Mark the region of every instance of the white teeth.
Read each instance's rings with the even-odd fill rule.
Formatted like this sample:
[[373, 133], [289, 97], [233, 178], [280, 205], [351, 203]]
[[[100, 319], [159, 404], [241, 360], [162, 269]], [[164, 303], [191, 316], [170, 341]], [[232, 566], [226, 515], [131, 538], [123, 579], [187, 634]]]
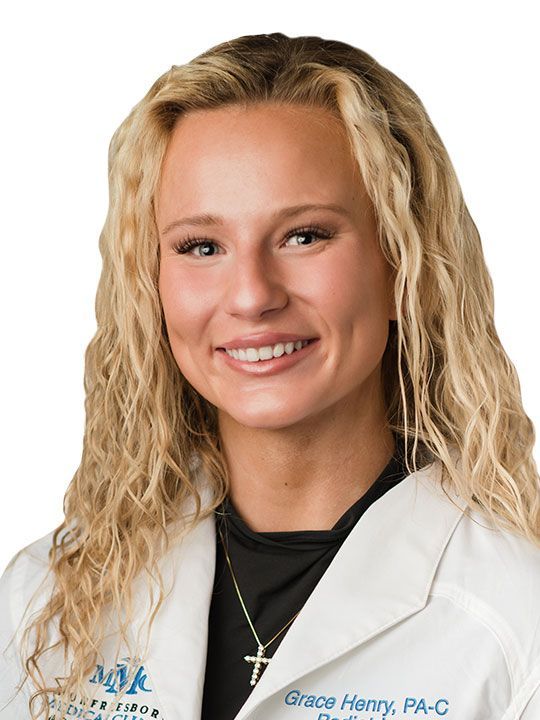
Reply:
[[290, 355], [294, 350], [298, 350], [308, 344], [308, 340], [299, 340], [295, 342], [278, 343], [272, 346], [265, 346], [258, 348], [250, 348], [226, 349], [227, 354], [236, 359], [251, 362], [257, 362], [260, 360], [267, 360], [273, 357], [279, 357], [285, 353]]
[[273, 357], [273, 348], [270, 346], [265, 346], [258, 349], [258, 351], [250, 348], [248, 350], [248, 360], [256, 361], [259, 357], [262, 360], [266, 360]]

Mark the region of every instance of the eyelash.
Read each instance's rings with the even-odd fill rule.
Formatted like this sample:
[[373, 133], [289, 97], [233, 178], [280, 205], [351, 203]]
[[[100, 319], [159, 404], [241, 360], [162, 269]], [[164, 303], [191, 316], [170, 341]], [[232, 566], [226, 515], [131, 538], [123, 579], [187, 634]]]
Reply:
[[[201, 237], [187, 236], [186, 239], [174, 245], [173, 250], [178, 254], [186, 254], [191, 250], [200, 245], [207, 244], [218, 244], [206, 237]], [[290, 231], [284, 238], [287, 240], [295, 235], [311, 234], [320, 239], [331, 239], [335, 233], [327, 230], [319, 226], [313, 225], [305, 227], [297, 228]]]

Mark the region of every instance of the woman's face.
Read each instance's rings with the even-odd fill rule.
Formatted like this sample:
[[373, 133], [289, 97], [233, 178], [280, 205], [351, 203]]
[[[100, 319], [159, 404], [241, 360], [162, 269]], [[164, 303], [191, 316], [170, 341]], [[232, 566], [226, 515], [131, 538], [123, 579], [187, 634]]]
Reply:
[[[378, 246], [373, 210], [351, 156], [343, 129], [327, 110], [272, 104], [262, 104], [245, 108], [237, 106], [188, 113], [178, 121], [166, 150], [156, 202], [156, 218], [160, 236], [159, 290], [172, 351], [182, 373], [196, 390], [218, 408], [218, 415], [253, 428], [282, 428], [307, 420], [342, 403], [374, 403], [373, 391], [380, 392], [380, 362], [388, 339], [389, 319], [395, 319], [390, 270]], [[253, 351], [235, 360], [222, 349], [225, 345], [237, 348], [271, 346], [274, 358], [250, 362]], [[289, 354], [297, 338], [317, 339], [305, 347]], [[199, 244], [182, 254], [177, 251], [189, 236]]]

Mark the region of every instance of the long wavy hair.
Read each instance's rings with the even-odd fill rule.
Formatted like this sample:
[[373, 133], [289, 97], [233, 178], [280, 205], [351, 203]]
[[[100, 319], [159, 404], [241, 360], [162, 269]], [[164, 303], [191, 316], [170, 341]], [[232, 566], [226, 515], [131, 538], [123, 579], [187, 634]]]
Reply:
[[[470, 508], [502, 528], [526, 537], [540, 547], [540, 479], [532, 454], [536, 430], [523, 408], [518, 376], [494, 328], [494, 290], [476, 226], [468, 210], [451, 160], [420, 99], [407, 84], [367, 53], [342, 42], [309, 36], [295, 37], [275, 33], [239, 37], [213, 47], [184, 65], [174, 65], [158, 78], [114, 133], [109, 147], [109, 208], [99, 243], [103, 264], [96, 299], [97, 330], [86, 349], [84, 382], [86, 420], [82, 458], [64, 497], [64, 522], [54, 530], [48, 565], [54, 586], [46, 604], [25, 629], [23, 647], [32, 635], [34, 645], [21, 652], [22, 669], [36, 689], [28, 705], [33, 719], [50, 691], [66, 702], [72, 692], [84, 693], [86, 676], [94, 668], [104, 636], [104, 610], [120, 618], [119, 641], [127, 645], [132, 583], [144, 570], [150, 595], [159, 587], [158, 601], [148, 619], [148, 635], [163, 598], [163, 585], [157, 562], [174, 540], [216, 509], [229, 490], [228, 470], [220, 447], [216, 411], [184, 378], [172, 355], [158, 291], [159, 245], [153, 204], [167, 143], [177, 120], [192, 110], [258, 103], [282, 103], [328, 109], [342, 122], [377, 217], [381, 250], [395, 273], [396, 320], [391, 322], [383, 363], [383, 387], [389, 428], [405, 443], [408, 472], [438, 459], [442, 465], [442, 483], [456, 490]], [[55, 688], [46, 682], [40, 668], [40, 657], [56, 647], [72, 658], [71, 667]], [[202, 467], [214, 491], [210, 504], [202, 503], [193, 468]], [[55, 643], [47, 635], [54, 622], [58, 629]], [[192, 514], [185, 514], [186, 501], [191, 498]]]

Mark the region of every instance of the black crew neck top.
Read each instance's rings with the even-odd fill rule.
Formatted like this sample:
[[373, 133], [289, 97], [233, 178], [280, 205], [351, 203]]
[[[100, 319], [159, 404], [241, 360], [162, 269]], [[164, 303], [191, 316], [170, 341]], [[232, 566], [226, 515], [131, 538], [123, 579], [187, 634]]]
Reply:
[[[209, 613], [207, 654], [201, 720], [233, 720], [254, 687], [249, 685], [254, 665], [243, 659], [245, 655], [256, 656], [257, 643], [240, 603], [224, 553], [219, 528], [225, 541], [234, 573], [249, 616], [263, 645], [270, 641], [302, 607], [337, 553], [347, 536], [369, 506], [408, 475], [405, 464], [402, 446], [397, 437], [395, 453], [374, 483], [341, 517], [330, 530], [317, 530], [270, 532], [255, 532], [242, 520], [228, 496], [216, 512], [216, 564], [213, 593]], [[266, 656], [271, 658], [294, 621], [267, 646]]]

